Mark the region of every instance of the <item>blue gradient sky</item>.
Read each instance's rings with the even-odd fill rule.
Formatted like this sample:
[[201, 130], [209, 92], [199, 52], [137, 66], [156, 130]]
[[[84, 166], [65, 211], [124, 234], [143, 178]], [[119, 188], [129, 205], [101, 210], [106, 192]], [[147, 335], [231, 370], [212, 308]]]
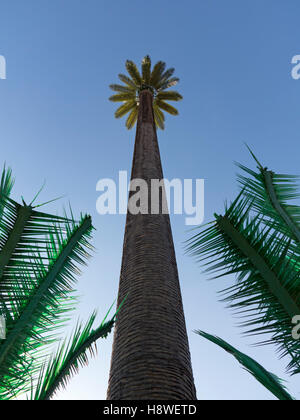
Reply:
[[[107, 85], [117, 81], [117, 74], [124, 71], [125, 60], [129, 58], [139, 62], [145, 54], [150, 54], [153, 62], [162, 58], [170, 67], [174, 66], [181, 82], [178, 88], [185, 98], [179, 105], [180, 117], [167, 117], [165, 132], [158, 132], [165, 178], [204, 178], [206, 183], [205, 222], [210, 221], [213, 211], [222, 212], [224, 200], [233, 198], [237, 190], [233, 160], [255, 167], [243, 143], [247, 142], [265, 165], [282, 173], [299, 173], [300, 99], [300, 82], [291, 78], [291, 58], [300, 53], [299, 0], [263, 0], [196, 0], [180, 1], [142, 0], [120, 1], [85, 0], [2, 0], [0, 17], [0, 53], [7, 59], [7, 80], [0, 80], [0, 113], [1, 165], [6, 161], [13, 169], [16, 180], [14, 197], [19, 198], [21, 194], [30, 201], [46, 178], [47, 183], [40, 200], [44, 201], [65, 194], [67, 198], [44, 209], [57, 212], [70, 199], [75, 213], [90, 212], [97, 230], [93, 241], [98, 250], [88, 268], [84, 269], [78, 288], [82, 296], [79, 314], [84, 318], [97, 307], [101, 318], [117, 295], [125, 216], [99, 216], [96, 212], [96, 182], [101, 178], [117, 178], [119, 170], [130, 170], [133, 149], [134, 131], [126, 131], [123, 120], [114, 120], [115, 105], [106, 100], [111, 93]], [[240, 368], [235, 360], [218, 348], [195, 335], [192, 329], [202, 329], [219, 335], [258, 360], [268, 369], [284, 377], [285, 361], [277, 361], [273, 347], [261, 348], [251, 347], [252, 340], [243, 338], [236, 325], [238, 321], [217, 299], [216, 291], [225, 285], [225, 280], [209, 282], [191, 258], [184, 255], [183, 242], [189, 237], [183, 216], [172, 216], [172, 223], [196, 385], [199, 399], [272, 399], [272, 395]], [[58, 398], [79, 399], [105, 399], [112, 341], [111, 337], [99, 344], [99, 356], [70, 383], [67, 390], [59, 393]], [[290, 390], [299, 398], [299, 378], [288, 379]]]

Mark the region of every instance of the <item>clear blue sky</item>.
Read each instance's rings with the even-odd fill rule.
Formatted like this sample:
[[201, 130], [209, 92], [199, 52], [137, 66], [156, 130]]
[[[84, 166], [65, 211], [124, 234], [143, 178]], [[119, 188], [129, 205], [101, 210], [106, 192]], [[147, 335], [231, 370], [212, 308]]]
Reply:
[[[101, 178], [116, 178], [119, 170], [130, 170], [133, 149], [134, 131], [127, 131], [122, 120], [114, 120], [115, 105], [106, 100], [111, 93], [107, 85], [117, 81], [117, 74], [123, 71], [126, 58], [139, 62], [145, 54], [150, 54], [154, 62], [162, 58], [170, 67], [174, 66], [181, 81], [178, 88], [185, 98], [179, 105], [180, 117], [167, 117], [165, 132], [158, 132], [165, 178], [204, 178], [206, 183], [205, 221], [210, 221], [213, 211], [222, 211], [224, 200], [233, 198], [237, 190], [233, 160], [255, 167], [243, 143], [247, 142], [265, 165], [279, 172], [299, 174], [300, 98], [300, 82], [291, 78], [291, 57], [300, 53], [299, 0], [187, 0], [112, 1], [94, 0], [6, 0], [1, 3], [0, 26], [0, 53], [7, 59], [7, 80], [0, 80], [0, 113], [1, 165], [6, 161], [13, 169], [16, 180], [14, 197], [32, 198], [45, 178], [47, 182], [40, 201], [65, 194], [67, 198], [44, 209], [55, 212], [69, 199], [76, 214], [84, 210], [92, 215], [97, 231], [94, 238], [97, 253], [83, 273], [78, 286], [82, 298], [79, 313], [83, 319], [96, 307], [102, 317], [117, 295], [125, 216], [99, 216], [96, 212], [96, 182]], [[217, 301], [216, 291], [224, 285], [224, 280], [209, 282], [191, 258], [183, 254], [183, 242], [189, 237], [183, 216], [172, 216], [172, 223], [198, 399], [273, 399], [270, 395], [226, 353], [192, 333], [192, 329], [202, 329], [219, 335], [258, 360], [270, 370], [284, 377], [285, 362], [277, 361], [273, 347], [259, 348], [249, 346], [253, 341], [243, 338], [230, 311]], [[59, 398], [103, 399], [106, 395], [112, 338], [99, 344], [99, 356], [73, 380]], [[290, 390], [300, 398], [299, 378], [289, 379]]]

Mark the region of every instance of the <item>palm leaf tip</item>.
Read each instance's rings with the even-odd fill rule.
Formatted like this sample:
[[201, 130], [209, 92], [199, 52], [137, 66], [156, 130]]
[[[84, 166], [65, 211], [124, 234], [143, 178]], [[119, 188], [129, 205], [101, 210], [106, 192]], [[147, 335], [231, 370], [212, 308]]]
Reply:
[[259, 382], [280, 400], [295, 400], [288, 392], [283, 384], [283, 381], [275, 375], [266, 370], [265, 368], [253, 359], [245, 354], [241, 352], [220, 338], [216, 336], [211, 335], [203, 331], [197, 330], [196, 329], [195, 333], [199, 335], [222, 348], [227, 352], [235, 357], [242, 366], [247, 371]]

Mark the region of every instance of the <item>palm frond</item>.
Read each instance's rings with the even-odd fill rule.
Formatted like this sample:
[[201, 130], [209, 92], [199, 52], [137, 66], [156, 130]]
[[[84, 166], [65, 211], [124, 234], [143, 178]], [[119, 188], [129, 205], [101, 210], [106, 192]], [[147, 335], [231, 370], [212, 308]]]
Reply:
[[0, 223], [2, 218], [2, 217], [6, 202], [7, 202], [7, 198], [9, 197], [14, 183], [14, 178], [13, 180], [11, 168], [7, 168], [4, 166], [1, 176], [0, 187]]
[[137, 90], [138, 88], [138, 87], [132, 79], [127, 76], [123, 74], [119, 74], [118, 76], [120, 80], [124, 83], [131, 89]]
[[131, 88], [127, 86], [123, 86], [118, 84], [112, 84], [108, 86], [114, 91], [122, 93], [126, 93], [133, 94], [135, 92], [135, 88]]
[[251, 217], [252, 202], [242, 192], [226, 211], [224, 216], [215, 215], [215, 223], [208, 228], [203, 228], [188, 241], [188, 250], [196, 256], [199, 261], [209, 259], [207, 271], [221, 273], [217, 277], [229, 274], [237, 274], [236, 284], [224, 290], [225, 298], [231, 307], [247, 315], [247, 320], [242, 323], [247, 329], [249, 334], [272, 334], [272, 338], [260, 344], [273, 343], [277, 344], [283, 356], [290, 355], [292, 360], [288, 368], [294, 370], [299, 368], [300, 358], [300, 343], [293, 339], [291, 333], [291, 320], [293, 316], [300, 313], [300, 272], [298, 268], [299, 257], [290, 258], [289, 252], [290, 240], [280, 233], [267, 226], [262, 225], [260, 216]]
[[277, 174], [267, 168], [263, 167], [258, 161], [250, 149], [252, 155], [258, 164], [258, 173], [240, 164], [236, 164], [248, 175], [238, 175], [238, 179], [247, 196], [253, 201], [253, 209], [264, 217], [264, 222], [273, 227], [287, 236], [298, 245], [300, 250], [300, 206], [288, 204], [289, 200], [300, 199], [299, 189], [296, 181], [300, 177], [293, 175]]
[[160, 100], [171, 100], [178, 101], [184, 98], [176, 91], [160, 91], [159, 93], [158, 91], [156, 98]]
[[122, 105], [116, 110], [115, 115], [116, 118], [120, 118], [125, 115], [131, 110], [137, 106], [137, 104], [135, 100], [129, 100]]
[[110, 101], [115, 102], [123, 102], [131, 100], [135, 100], [136, 96], [134, 92], [129, 93], [129, 92], [127, 93], [122, 93], [113, 95], [110, 97], [109, 98]]
[[174, 73], [175, 69], [176, 68], [170, 68], [168, 69], [162, 74], [161, 79], [164, 81], [168, 80]]
[[126, 63], [126, 68], [132, 79], [135, 83], [136, 85], [140, 86], [142, 83], [142, 78], [138, 69], [136, 65], [133, 61], [129, 60], [127, 60]]
[[176, 77], [173, 77], [168, 80], [160, 85], [161, 86], [157, 89], [159, 93], [160, 92], [171, 87], [172, 87], [176, 86], [180, 79]]
[[178, 110], [174, 107], [171, 105], [160, 99], [156, 99], [156, 103], [158, 107], [171, 114], [172, 115], [178, 115]]
[[160, 109], [156, 104], [156, 102], [154, 102], [153, 109], [154, 113], [154, 117], [156, 125], [161, 129], [164, 129], [164, 124], [165, 118], [163, 113]]
[[127, 119], [126, 123], [126, 127], [129, 129], [131, 129], [134, 125], [136, 122], [138, 115], [138, 106], [136, 105], [131, 111]]
[[161, 86], [165, 84], [170, 78], [173, 74], [175, 70], [175, 68], [171, 68], [167, 70], [161, 75], [160, 80], [157, 84], [156, 87], [157, 90], [159, 90]]
[[195, 333], [203, 337], [222, 348], [227, 352], [236, 358], [246, 371], [247, 371], [259, 382], [275, 396], [280, 400], [295, 400], [288, 392], [286, 388], [283, 384], [283, 380], [268, 371], [261, 365], [253, 359], [235, 348], [220, 338], [209, 334], [199, 330], [195, 331]]
[[165, 69], [166, 65], [166, 63], [162, 61], [158, 61], [154, 66], [150, 77], [150, 85], [156, 88], [159, 83], [161, 79], [161, 77]]
[[36, 387], [32, 387], [31, 396], [31, 400], [50, 400], [59, 390], [64, 389], [72, 377], [79, 371], [80, 367], [88, 365], [89, 359], [89, 354], [93, 357], [97, 352], [96, 341], [101, 338], [106, 338], [113, 328], [115, 321], [115, 315], [110, 321], [105, 322], [107, 315], [97, 329], [92, 328], [94, 324], [96, 316], [96, 311], [90, 317], [85, 325], [77, 324], [74, 332], [69, 340], [65, 340], [59, 347], [56, 353], [43, 367], [39, 376]]
[[8, 198], [0, 227], [1, 231], [0, 240], [0, 303], [1, 311], [5, 314], [7, 327], [7, 337], [0, 345], [0, 399], [10, 398], [14, 389], [22, 392], [27, 387], [28, 374], [36, 374], [41, 362], [33, 356], [36, 350], [50, 343], [57, 336], [53, 334], [57, 327], [62, 325], [66, 322], [68, 313], [74, 306], [74, 298], [71, 293], [76, 275], [80, 273], [78, 264], [84, 264], [88, 255], [87, 249], [91, 249], [89, 242], [92, 228], [90, 216], [83, 217], [78, 225], [73, 219], [64, 217], [54, 216], [34, 210], [31, 206], [21, 205]]
[[142, 78], [144, 83], [148, 85], [150, 83], [151, 69], [151, 60], [149, 56], [150, 55], [148, 55], [144, 57], [142, 61]]

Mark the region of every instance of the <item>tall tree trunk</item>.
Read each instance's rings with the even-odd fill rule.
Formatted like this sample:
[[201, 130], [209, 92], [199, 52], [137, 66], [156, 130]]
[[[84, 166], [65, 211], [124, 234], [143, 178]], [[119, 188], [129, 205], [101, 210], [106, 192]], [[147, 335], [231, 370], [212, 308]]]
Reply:
[[[196, 394], [193, 377], [176, 261], [169, 216], [168, 214], [132, 214], [128, 211], [126, 223], [118, 300], [118, 306], [128, 293], [127, 299], [118, 315], [115, 330], [107, 400], [181, 399], [196, 399]], [[131, 179], [140, 178], [147, 182], [149, 189], [149, 204], [150, 202], [150, 179], [162, 179], [163, 175], [153, 113], [153, 97], [150, 91], [144, 89], [140, 94], [140, 101]]]

